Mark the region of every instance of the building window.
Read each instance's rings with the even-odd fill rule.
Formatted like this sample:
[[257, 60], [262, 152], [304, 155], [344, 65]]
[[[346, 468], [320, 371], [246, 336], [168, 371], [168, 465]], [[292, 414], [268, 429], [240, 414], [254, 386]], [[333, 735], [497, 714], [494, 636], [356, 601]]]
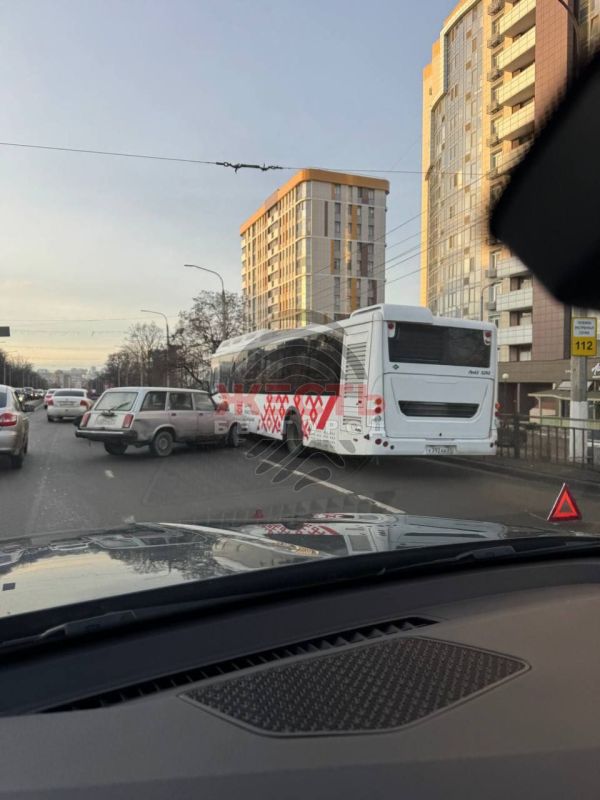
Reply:
[[336, 201], [335, 206], [335, 215], [336, 219], [339, 219], [341, 215], [341, 203]]
[[369, 204], [373, 204], [374, 202], [374, 191], [373, 189], [369, 189], [368, 192], [368, 202]]
[[340, 272], [341, 264], [340, 258], [335, 258], [334, 261], [334, 271], [336, 272]]
[[341, 185], [339, 184], [335, 184], [334, 187], [334, 199], [336, 200], [340, 200], [341, 198]]
[[357, 238], [360, 239], [362, 235], [362, 226], [359, 222], [356, 227], [357, 227]]
[[370, 206], [368, 210], [368, 214], [369, 222], [373, 222], [374, 221], [375, 211], [374, 207]]
[[373, 240], [374, 238], [374, 227], [373, 225], [369, 225], [368, 228], [368, 236], [369, 240]]
[[334, 226], [334, 235], [336, 236], [340, 236], [341, 234], [341, 222], [336, 220]]

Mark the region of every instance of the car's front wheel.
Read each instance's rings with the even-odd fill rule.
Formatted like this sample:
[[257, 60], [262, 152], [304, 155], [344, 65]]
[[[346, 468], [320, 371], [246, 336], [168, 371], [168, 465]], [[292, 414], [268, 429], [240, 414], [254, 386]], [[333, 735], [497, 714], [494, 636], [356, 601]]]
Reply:
[[166, 430], [158, 432], [150, 444], [150, 451], [153, 456], [162, 458], [167, 457], [170, 455], [173, 449], [174, 439], [172, 433]]
[[128, 445], [122, 442], [104, 442], [104, 448], [107, 453], [111, 455], [118, 456], [124, 455], [127, 449]]

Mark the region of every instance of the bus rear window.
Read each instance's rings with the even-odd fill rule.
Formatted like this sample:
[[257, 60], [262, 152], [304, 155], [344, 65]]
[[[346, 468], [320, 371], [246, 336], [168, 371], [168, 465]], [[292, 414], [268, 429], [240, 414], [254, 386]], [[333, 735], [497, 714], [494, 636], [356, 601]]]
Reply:
[[389, 358], [390, 362], [485, 368], [489, 368], [491, 351], [490, 340], [484, 336], [484, 330], [449, 326], [419, 324], [415, 323], [397, 322], [394, 335], [388, 338]]

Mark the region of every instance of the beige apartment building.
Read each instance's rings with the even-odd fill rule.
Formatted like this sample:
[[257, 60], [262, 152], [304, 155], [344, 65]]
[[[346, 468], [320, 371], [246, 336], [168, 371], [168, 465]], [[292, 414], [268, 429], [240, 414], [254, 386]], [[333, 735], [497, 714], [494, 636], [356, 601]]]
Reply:
[[451, 316], [489, 319], [498, 325], [500, 372], [504, 377], [504, 395], [515, 410], [527, 411], [532, 403], [530, 392], [557, 384], [567, 379], [570, 311], [553, 301], [517, 258], [488, 234], [486, 220], [492, 200], [501, 192], [512, 166], [521, 158], [574, 67], [578, 41], [582, 60], [599, 37], [600, 0], [566, 0], [579, 20], [577, 40], [571, 18], [558, 0], [462, 0], [446, 19], [423, 74], [422, 211], [421, 302], [436, 313]]
[[385, 265], [386, 200], [390, 185], [386, 180], [314, 169], [302, 169], [268, 198], [265, 202], [240, 228], [242, 255], [242, 288], [251, 330], [299, 327], [310, 322], [327, 322], [343, 318], [357, 308], [383, 302], [385, 289]]

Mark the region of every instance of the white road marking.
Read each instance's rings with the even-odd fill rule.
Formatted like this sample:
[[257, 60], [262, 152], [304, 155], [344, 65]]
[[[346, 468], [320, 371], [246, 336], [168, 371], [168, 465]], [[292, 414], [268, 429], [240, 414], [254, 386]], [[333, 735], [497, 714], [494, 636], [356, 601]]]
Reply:
[[368, 497], [363, 495], [356, 495], [361, 499], [366, 500], [378, 506], [383, 509], [392, 513], [399, 513], [403, 514], [406, 513], [405, 511], [377, 500]]
[[108, 479], [114, 479], [115, 476], [114, 475], [112, 471], [107, 469], [107, 470], [104, 471], [105, 475]]
[[266, 463], [274, 467], [278, 467], [292, 474], [302, 478], [308, 481], [330, 489], [346, 495], [354, 495], [360, 499], [367, 501], [391, 513], [405, 513], [403, 510], [381, 502], [367, 496], [359, 494], [333, 483], [316, 478], [314, 478], [303, 471], [291, 469], [269, 459], [262, 459], [262, 462]]

